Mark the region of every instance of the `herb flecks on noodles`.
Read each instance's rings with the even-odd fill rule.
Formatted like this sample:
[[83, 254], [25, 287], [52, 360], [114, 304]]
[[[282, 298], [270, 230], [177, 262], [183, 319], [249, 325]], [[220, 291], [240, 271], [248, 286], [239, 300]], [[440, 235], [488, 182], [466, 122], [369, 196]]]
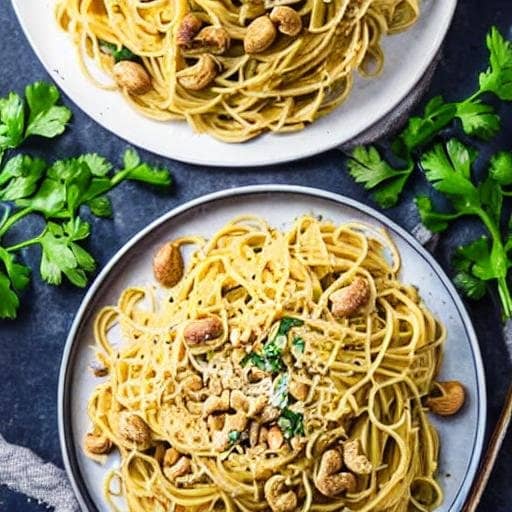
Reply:
[[[419, 0], [228, 0], [224, 1], [198, 0], [57, 0], [57, 18], [60, 26], [69, 32], [79, 49], [78, 53], [83, 71], [100, 87], [121, 89], [128, 100], [145, 115], [160, 120], [186, 120], [197, 132], [205, 132], [224, 141], [238, 142], [250, 139], [264, 132], [291, 132], [301, 130], [309, 123], [333, 110], [347, 98], [352, 88], [354, 71], [358, 71], [364, 76], [376, 75], [382, 69], [384, 58], [380, 45], [382, 36], [408, 29], [419, 17]], [[118, 85], [106, 85], [95, 77], [87, 58], [92, 56], [97, 66], [112, 76]]]
[[[207, 242], [199, 238], [182, 238], [171, 243], [174, 252], [187, 243], [198, 245], [179, 283], [162, 293], [136, 288], [125, 289], [117, 305], [103, 309], [96, 319], [97, 358], [105, 367], [106, 377], [90, 397], [89, 408], [92, 429], [85, 441], [87, 454], [99, 458], [116, 446], [121, 456], [120, 468], [107, 474], [106, 497], [112, 503], [113, 478], [119, 478], [130, 511], [210, 510], [278, 512], [351, 510], [356, 511], [431, 511], [441, 503], [442, 492], [435, 478], [438, 461], [438, 438], [421, 401], [435, 389], [438, 396], [431, 398], [432, 409], [448, 415], [457, 411], [450, 407], [450, 387], [435, 382], [446, 330], [424, 306], [414, 288], [397, 281], [401, 259], [385, 232], [357, 223], [337, 225], [310, 217], [299, 218], [287, 233], [272, 228], [260, 217], [239, 217], [222, 228]], [[162, 255], [173, 253], [163, 247], [154, 260], [160, 277], [166, 260]], [[168, 264], [182, 265], [175, 254]]]

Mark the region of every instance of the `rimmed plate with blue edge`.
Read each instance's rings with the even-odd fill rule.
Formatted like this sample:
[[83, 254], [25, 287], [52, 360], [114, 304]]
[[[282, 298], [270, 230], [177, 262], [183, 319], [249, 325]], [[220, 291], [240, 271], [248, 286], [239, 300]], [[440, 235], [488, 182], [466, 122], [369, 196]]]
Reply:
[[[370, 79], [356, 78], [353, 91], [347, 101], [334, 111], [299, 132], [286, 134], [267, 134], [243, 144], [225, 144], [205, 134], [197, 134], [184, 122], [159, 122], [145, 117], [133, 109], [118, 92], [97, 89], [82, 73], [71, 38], [58, 27], [54, 15], [55, 0], [11, 0], [25, 34], [49, 74], [74, 103], [99, 124], [130, 143], [163, 156], [190, 163], [211, 166], [243, 167], [268, 165], [308, 157], [338, 146], [352, 140], [392, 112], [407, 97], [420, 81], [438, 53], [450, 26], [457, 0], [421, 0], [421, 18], [411, 29], [401, 34], [384, 37], [382, 44], [385, 58], [385, 66], [381, 76]], [[108, 83], [108, 77], [100, 76]]]
[[356, 220], [386, 229], [396, 244], [402, 258], [401, 281], [417, 286], [425, 303], [446, 326], [448, 335], [440, 378], [460, 380], [467, 387], [468, 398], [461, 413], [448, 419], [431, 417], [440, 434], [441, 446], [439, 478], [446, 497], [438, 512], [459, 512], [462, 508], [476, 473], [482, 450], [486, 420], [486, 391], [481, 357], [475, 332], [462, 302], [449, 279], [430, 254], [406, 231], [376, 211], [360, 203], [342, 196], [312, 188], [282, 185], [258, 185], [217, 192], [191, 201], [165, 214], [133, 237], [107, 264], [90, 288], [77, 313], [65, 346], [59, 380], [59, 434], [65, 466], [82, 509], [92, 511], [107, 511], [108, 507], [103, 497], [103, 480], [107, 469], [118, 464], [115, 454], [111, 455], [106, 465], [102, 466], [85, 457], [81, 449], [83, 437], [90, 427], [87, 411], [87, 400], [97, 381], [87, 370], [95, 355], [90, 347], [93, 342], [92, 325], [95, 316], [103, 306], [116, 303], [121, 291], [128, 286], [153, 284], [152, 258], [155, 251], [163, 242], [188, 234], [197, 234], [208, 237], [234, 217], [243, 214], [255, 214], [264, 217], [272, 225], [281, 229], [288, 228], [296, 217], [306, 214], [320, 215], [337, 223]]

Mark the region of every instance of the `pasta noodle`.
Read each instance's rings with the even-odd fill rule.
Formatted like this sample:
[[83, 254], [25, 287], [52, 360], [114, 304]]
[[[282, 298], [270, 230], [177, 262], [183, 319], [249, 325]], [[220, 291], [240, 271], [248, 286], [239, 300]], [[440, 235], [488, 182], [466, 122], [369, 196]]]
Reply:
[[240, 511], [247, 512], [338, 511], [381, 512], [432, 511], [440, 505], [443, 493], [435, 478], [438, 462], [438, 437], [422, 400], [433, 390], [446, 331], [423, 304], [415, 288], [399, 282], [400, 256], [386, 232], [358, 223], [339, 225], [308, 216], [299, 218], [287, 233], [273, 228], [259, 217], [243, 216], [228, 223], [208, 241], [194, 236], [173, 241], [173, 248], [197, 245], [182, 277], [171, 289], [127, 288], [115, 306], [105, 307], [95, 321], [96, 356], [105, 379], [94, 388], [88, 407], [92, 428], [85, 441], [86, 453], [101, 462], [114, 445], [121, 455], [120, 466], [105, 477], [105, 497], [116, 511], [115, 495], [123, 495], [129, 511]]
[[[143, 114], [158, 120], [185, 120], [198, 132], [205, 132], [226, 142], [246, 141], [266, 131], [289, 132], [301, 130], [309, 123], [333, 110], [345, 100], [351, 91], [354, 71], [358, 70], [363, 76], [377, 75], [382, 68], [384, 58], [380, 46], [381, 36], [407, 30], [419, 17], [419, 0], [88, 0], [57, 0], [57, 22], [70, 34], [77, 48], [82, 69], [97, 85], [108, 89], [118, 87], [100, 82], [89, 68], [86, 57], [92, 57], [99, 68], [116, 77], [128, 101]], [[135, 60], [130, 69], [120, 70], [121, 78], [115, 74], [115, 59]], [[131, 86], [130, 81], [135, 74], [141, 75], [142, 87]]]

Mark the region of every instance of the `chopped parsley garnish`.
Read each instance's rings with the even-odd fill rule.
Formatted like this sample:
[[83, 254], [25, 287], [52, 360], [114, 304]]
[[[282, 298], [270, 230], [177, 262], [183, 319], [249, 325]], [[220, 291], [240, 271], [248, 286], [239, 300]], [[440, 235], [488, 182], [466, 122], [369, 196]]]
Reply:
[[233, 430], [234, 431], [230, 431], [228, 435], [228, 439], [230, 444], [231, 445], [235, 444], [240, 440], [241, 434], [239, 431]]
[[303, 325], [304, 321], [298, 318], [290, 317], [283, 317], [280, 322], [277, 333], [277, 336], [282, 335], [286, 336], [293, 327], [298, 327]]
[[303, 414], [294, 412], [288, 408], [284, 408], [282, 411], [277, 423], [283, 434], [286, 439], [290, 439], [295, 436], [304, 435]]
[[302, 326], [304, 322], [301, 319], [289, 317], [283, 317], [280, 322], [277, 332], [274, 338], [266, 343], [261, 354], [252, 352], [244, 357], [241, 362], [242, 367], [251, 364], [266, 372], [277, 373], [283, 370], [285, 366], [281, 358], [283, 352], [287, 343], [287, 336], [290, 330], [294, 327]]
[[99, 40], [99, 45], [101, 50], [105, 53], [112, 55], [116, 63], [125, 60], [136, 60], [140, 58], [130, 50], [124, 46], [118, 47], [118, 45], [103, 40]]
[[292, 351], [295, 355], [304, 353], [305, 347], [305, 342], [303, 338], [299, 337], [295, 337], [292, 343]]
[[278, 408], [283, 409], [288, 405], [288, 395], [289, 375], [288, 373], [284, 373], [275, 380], [273, 392], [271, 399], [271, 405]]

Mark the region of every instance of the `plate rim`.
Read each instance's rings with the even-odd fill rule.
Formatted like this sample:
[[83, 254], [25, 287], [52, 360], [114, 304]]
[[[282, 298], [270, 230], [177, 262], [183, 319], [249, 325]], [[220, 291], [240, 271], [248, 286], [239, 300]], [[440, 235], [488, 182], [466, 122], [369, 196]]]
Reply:
[[57, 408], [58, 412], [58, 430], [61, 453], [66, 471], [76, 497], [83, 511], [98, 511], [98, 508], [90, 496], [77, 462], [73, 442], [72, 429], [70, 419], [70, 381], [72, 374], [72, 368], [78, 345], [76, 336], [87, 317], [88, 306], [103, 283], [120, 260], [145, 237], [158, 228], [175, 217], [189, 210], [220, 200], [246, 195], [276, 193], [298, 194], [318, 199], [323, 199], [358, 210], [372, 218], [400, 236], [417, 252], [425, 259], [442, 282], [454, 303], [468, 337], [475, 367], [477, 383], [477, 395], [475, 400], [477, 408], [477, 426], [472, 453], [469, 465], [448, 512], [459, 512], [454, 507], [464, 502], [468, 495], [481, 459], [487, 423], [487, 404], [486, 381], [482, 358], [477, 337], [470, 317], [462, 300], [448, 276], [432, 255], [406, 230], [377, 210], [358, 201], [340, 194], [312, 187], [281, 184], [263, 184], [245, 186], [221, 190], [195, 198], [180, 205], [163, 214], [134, 235], [114, 254], [94, 280], [84, 297], [76, 313], [65, 343], [59, 372]]
[[[137, 141], [136, 130], [121, 135], [108, 126], [108, 116], [103, 116], [92, 113], [90, 108], [79, 104], [73, 87], [69, 82], [61, 78], [59, 70], [54, 67], [48, 58], [43, 58], [43, 52], [40, 46], [36, 44], [24, 17], [21, 13], [21, 4], [29, 0], [10, 0], [19, 24], [31, 48], [46, 71], [77, 109], [110, 133], [136, 147], [162, 157], [193, 165], [203, 165], [215, 167], [241, 168], [245, 167], [254, 168], [296, 161], [312, 157], [320, 153], [335, 149], [356, 139], [390, 115], [408, 96], [420, 82], [440, 51], [449, 31], [459, 0], [444, 0], [447, 4], [447, 14], [434, 41], [422, 62], [412, 75], [409, 86], [404, 88], [392, 101], [386, 102], [381, 111], [369, 125], [360, 128], [358, 132], [339, 138], [334, 137], [327, 143], [320, 145], [298, 144], [299, 149], [281, 157], [281, 152], [267, 151], [262, 146], [257, 157], [250, 157], [255, 160], [247, 163], [241, 158], [230, 157], [225, 160], [218, 156], [206, 158], [206, 156], [198, 157], [189, 152], [185, 155], [174, 148], [170, 151], [163, 152], [154, 147], [150, 148], [147, 144]], [[243, 151], [244, 143], [238, 143], [239, 153]], [[326, 128], [326, 133], [330, 133], [336, 126]], [[187, 124], [190, 135], [194, 135], [192, 128]], [[280, 135], [266, 133], [267, 135], [276, 137]], [[223, 146], [234, 145], [231, 143], [223, 143]], [[284, 138], [282, 144], [287, 144]], [[176, 150], [180, 154], [173, 154]], [[216, 161], [212, 158], [221, 158]]]

